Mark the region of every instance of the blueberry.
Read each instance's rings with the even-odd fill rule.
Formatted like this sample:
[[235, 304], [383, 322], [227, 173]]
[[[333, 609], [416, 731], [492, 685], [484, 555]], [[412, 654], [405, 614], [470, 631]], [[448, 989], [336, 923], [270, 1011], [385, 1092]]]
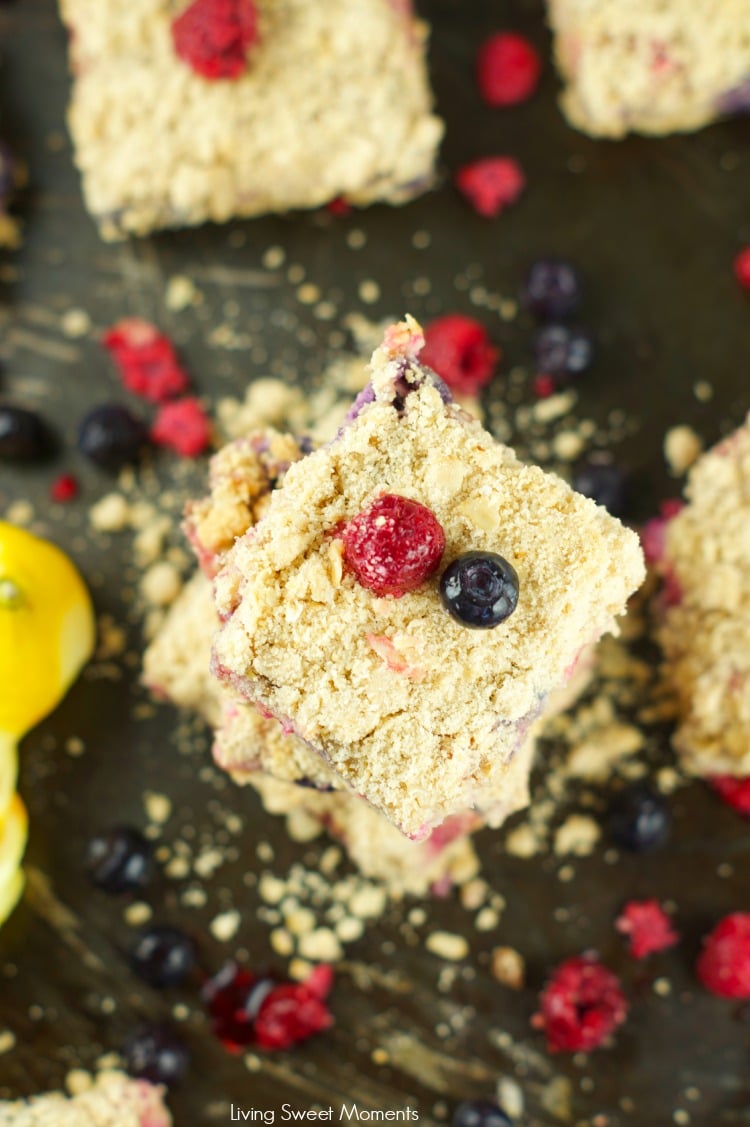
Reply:
[[552, 376], [559, 380], [573, 379], [588, 369], [593, 359], [594, 348], [591, 336], [584, 328], [572, 328], [562, 324], [548, 324], [540, 329], [536, 335], [534, 343], [537, 371]]
[[470, 627], [485, 628], [495, 627], [510, 616], [516, 608], [519, 592], [519, 583], [516, 571], [504, 558], [494, 553], [479, 551], [472, 551], [464, 554], [450, 564], [441, 575], [440, 590], [444, 606], [457, 620]]
[[611, 801], [607, 818], [610, 835], [617, 845], [626, 850], [638, 853], [650, 851], [666, 842], [671, 825], [671, 813], [664, 797], [643, 783], [636, 783], [623, 788]]
[[495, 1103], [483, 1100], [462, 1101], [454, 1110], [451, 1123], [452, 1127], [513, 1127], [513, 1122], [505, 1112]]
[[151, 844], [138, 830], [120, 826], [101, 833], [91, 839], [86, 850], [85, 865], [91, 879], [96, 886], [112, 894], [124, 893], [146, 886], [153, 874], [153, 850]]
[[578, 492], [602, 505], [614, 516], [621, 516], [625, 510], [627, 499], [627, 476], [621, 468], [612, 463], [586, 461], [581, 464], [574, 473], [571, 486]]
[[115, 471], [137, 460], [148, 441], [148, 433], [144, 424], [125, 407], [117, 404], [106, 404], [93, 409], [85, 416], [80, 425], [78, 440], [79, 449], [86, 457], [98, 466]]
[[142, 931], [136, 941], [131, 953], [131, 961], [133, 968], [140, 977], [155, 987], [175, 986], [182, 982], [191, 972], [196, 962], [196, 949], [193, 940], [178, 929], [168, 926], [155, 926]]
[[568, 262], [560, 259], [541, 259], [532, 264], [526, 277], [522, 291], [523, 303], [535, 317], [541, 320], [563, 320], [571, 316], [580, 307], [582, 292], [580, 276], [574, 266]]
[[122, 1054], [126, 1070], [133, 1077], [146, 1080], [152, 1083], [173, 1086], [183, 1079], [188, 1069], [190, 1057], [187, 1047], [182, 1039], [170, 1026], [162, 1024], [142, 1027], [124, 1046]]
[[42, 460], [52, 452], [54, 445], [53, 437], [49, 429], [40, 416], [26, 409], [5, 405], [0, 407], [0, 461], [19, 463], [26, 463]]

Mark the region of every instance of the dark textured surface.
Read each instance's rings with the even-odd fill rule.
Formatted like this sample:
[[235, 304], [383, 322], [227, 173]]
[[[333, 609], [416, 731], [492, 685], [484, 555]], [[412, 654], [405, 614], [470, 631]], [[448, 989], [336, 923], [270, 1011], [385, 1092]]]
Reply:
[[[259, 271], [262, 252], [277, 243], [341, 309], [383, 314], [409, 308], [418, 316], [471, 307], [453, 278], [477, 263], [485, 286], [510, 295], [530, 258], [558, 252], [579, 262], [587, 282], [585, 314], [601, 345], [596, 367], [582, 387], [581, 411], [602, 421], [613, 407], [623, 408], [640, 424], [620, 454], [635, 472], [634, 520], [676, 490], [662, 466], [661, 443], [666, 426], [689, 421], [709, 440], [741, 419], [750, 402], [747, 374], [750, 308], [731, 277], [731, 256], [750, 235], [750, 121], [722, 124], [693, 137], [596, 145], [566, 128], [555, 107], [555, 80], [548, 66], [543, 89], [530, 105], [502, 114], [481, 107], [472, 80], [472, 53], [486, 32], [505, 24], [524, 28], [548, 48], [537, 5], [439, 0], [423, 6], [434, 22], [432, 60], [440, 110], [446, 118], [445, 169], [488, 151], [521, 155], [530, 190], [517, 209], [490, 225], [466, 211], [449, 186], [402, 210], [378, 208], [342, 221], [301, 216], [169, 234], [115, 248], [100, 243], [84, 211], [64, 129], [65, 37], [50, 0], [23, 0], [0, 9], [2, 130], [29, 161], [31, 182], [22, 205], [26, 235], [21, 253], [4, 258], [0, 323], [7, 395], [42, 407], [67, 440], [62, 465], [81, 474], [86, 498], [50, 527], [73, 551], [94, 586], [98, 610], [121, 616], [121, 594], [133, 581], [118, 547], [96, 553], [84, 540], [85, 507], [108, 483], [81, 465], [72, 449], [76, 423], [86, 407], [118, 394], [113, 374], [94, 338], [71, 341], [60, 332], [59, 313], [84, 307], [99, 330], [127, 312], [153, 318], [178, 341], [201, 389], [238, 392], [254, 373], [318, 370], [329, 348], [331, 328], [297, 303], [287, 275]], [[660, 1127], [681, 1107], [702, 1127], [750, 1122], [750, 1010], [702, 994], [690, 971], [701, 935], [722, 912], [750, 907], [748, 827], [699, 786], [677, 792], [672, 843], [657, 854], [606, 864], [601, 854], [575, 863], [576, 880], [561, 884], [556, 859], [506, 859], [492, 833], [479, 838], [486, 876], [509, 901], [499, 931], [481, 935], [451, 898], [431, 907], [431, 926], [466, 931], [478, 961], [446, 990], [437, 990], [440, 960], [403, 938], [404, 909], [394, 909], [351, 949], [333, 998], [336, 1028], [295, 1053], [266, 1058], [254, 1074], [212, 1040], [196, 1007], [185, 1027], [195, 1055], [190, 1080], [172, 1101], [178, 1123], [190, 1127], [229, 1121], [228, 1102], [265, 1109], [357, 1098], [361, 1107], [403, 1108], [409, 1096], [426, 1122], [465, 1094], [488, 1094], [518, 1054], [498, 1049], [489, 1031], [504, 1029], [528, 1047], [517, 1074], [527, 1092], [530, 1125], [562, 1122], [540, 1106], [539, 1088], [554, 1072], [572, 1079], [572, 1122]], [[115, 820], [143, 823], [142, 790], [166, 791], [175, 803], [169, 838], [194, 825], [198, 840], [214, 823], [217, 780], [198, 779], [196, 759], [178, 756], [169, 739], [175, 716], [166, 708], [146, 722], [130, 719], [134, 693], [127, 683], [86, 680], [23, 745], [22, 788], [31, 812], [30, 865], [44, 871], [68, 915], [50, 914], [39, 891], [21, 906], [0, 937], [0, 1025], [16, 1032], [17, 1048], [0, 1059], [0, 1088], [19, 1095], [61, 1083], [68, 1067], [119, 1046], [140, 1018], [165, 1017], [176, 1000], [194, 1002], [194, 988], [160, 994], [136, 984], [122, 955], [129, 938], [121, 904], [91, 890], [83, 875], [81, 855], [90, 832]], [[580, 1063], [548, 1058], [527, 1024], [547, 968], [565, 956], [592, 946], [623, 975], [635, 1004], [615, 1047]], [[241, 884], [242, 869], [255, 865], [255, 842], [269, 837], [277, 848], [276, 872], [299, 852], [246, 792], [224, 787], [221, 806], [245, 813], [240, 859], [221, 868], [204, 911], [185, 912], [176, 901], [175, 882], [157, 883], [148, 896], [162, 920], [182, 923], [197, 936], [206, 966], [216, 967], [223, 953], [204, 928], [227, 897], [244, 911], [238, 939], [255, 966], [269, 962], [268, 927], [255, 919], [258, 897]], [[627, 960], [611, 923], [622, 901], [637, 894], [676, 900], [684, 939], [680, 947], [641, 966]], [[515, 995], [494, 982], [486, 970], [486, 953], [497, 941], [517, 946], [528, 959], [529, 990]], [[21, 494], [33, 498], [44, 521], [51, 469], [0, 471], [0, 507]], [[179, 271], [192, 277], [206, 297], [201, 307], [175, 316], [164, 305], [164, 281]], [[506, 350], [505, 369], [530, 360], [529, 328], [501, 323], [486, 310], [482, 315]], [[249, 349], [220, 350], [209, 334], [221, 320], [252, 336]], [[383, 295], [374, 307], [360, 305], [356, 288], [363, 279], [377, 279]], [[83, 738], [88, 752], [75, 760], [60, 750], [72, 734]], [[706, 378], [716, 387], [711, 403], [698, 403], [692, 385]], [[344, 238], [353, 227], [367, 232], [367, 244], [354, 253]], [[411, 285], [417, 276], [430, 277], [430, 296], [415, 298]], [[417, 229], [431, 232], [430, 249], [417, 251], [410, 240]], [[657, 997], [651, 985], [659, 975], [672, 980], [671, 996]], [[386, 1067], [373, 1064], [372, 1051], [386, 1044], [393, 1051]], [[717, 878], [718, 864], [731, 862], [731, 875]], [[454, 1016], [453, 1033], [437, 1030]]]

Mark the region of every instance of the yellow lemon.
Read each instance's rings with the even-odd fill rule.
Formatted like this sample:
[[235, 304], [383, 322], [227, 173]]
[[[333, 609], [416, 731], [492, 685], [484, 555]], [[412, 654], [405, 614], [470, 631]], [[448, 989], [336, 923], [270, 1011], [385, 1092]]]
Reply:
[[[3, 687], [0, 703], [0, 734], [16, 742], [59, 703], [91, 654], [95, 637], [94, 614], [89, 593], [80, 575], [68, 557], [55, 545], [13, 525], [0, 521], [0, 683]], [[8, 763], [0, 765], [0, 777], [10, 769]]]
[[2, 924], [12, 910], [21, 894], [24, 883], [23, 874], [19, 867], [24, 852], [28, 831], [28, 822], [26, 810], [19, 796], [14, 794], [4, 816], [0, 821], [0, 924]]

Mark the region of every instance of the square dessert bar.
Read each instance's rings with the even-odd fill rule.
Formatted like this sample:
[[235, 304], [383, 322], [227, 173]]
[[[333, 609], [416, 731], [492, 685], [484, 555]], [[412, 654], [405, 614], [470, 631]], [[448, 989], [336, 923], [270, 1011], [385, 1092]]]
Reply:
[[[330, 768], [409, 836], [420, 838], [452, 814], [486, 808], [485, 800], [502, 792], [503, 780], [549, 692], [566, 682], [582, 650], [610, 628], [644, 573], [638, 538], [592, 501], [577, 494], [560, 479], [522, 463], [452, 402], [446, 388], [417, 358], [424, 339], [415, 321], [392, 327], [371, 361], [372, 378], [335, 441], [290, 467], [259, 522], [229, 551], [215, 581], [216, 604], [223, 624], [214, 642], [213, 669], [234, 690], [279, 718], [287, 730], [318, 751]], [[411, 555], [404, 593], [379, 594], [361, 582], [351, 563], [349, 528], [384, 497], [417, 504], [422, 524], [409, 542]], [[475, 552], [491, 553], [517, 573], [518, 601], [515, 611], [491, 628], [472, 628], [448, 611], [441, 598], [441, 572]], [[441, 565], [414, 587], [413, 564], [419, 564], [425, 511], [431, 529], [427, 557], [444, 536]], [[375, 559], [368, 582], [378, 587], [380, 561]]]
[[58, 1091], [26, 1100], [0, 1101], [0, 1127], [171, 1127], [172, 1117], [163, 1102], [163, 1089], [141, 1080], [134, 1080], [119, 1072], [107, 1071], [99, 1074], [87, 1089], [72, 1097]]
[[[238, 0], [234, 8], [204, 0], [61, 0], [62, 15], [71, 32], [70, 50], [74, 84], [69, 120], [87, 206], [108, 241], [158, 229], [320, 206], [339, 196], [359, 206], [377, 201], [401, 203], [425, 190], [432, 183], [434, 159], [442, 134], [442, 123], [434, 114], [425, 64], [426, 27], [401, 0], [330, 0], [318, 4], [303, 0]], [[236, 36], [231, 59], [217, 47], [217, 58], [210, 58], [210, 44], [232, 36]], [[233, 20], [229, 29], [215, 28], [216, 9]], [[191, 48], [197, 44], [200, 57], [191, 59]]]
[[678, 702], [679, 715], [674, 744], [684, 766], [693, 773], [750, 776], [750, 416], [743, 426], [700, 458], [690, 472], [686, 493], [687, 503], [667, 524], [658, 566], [665, 579], [658, 639], [664, 652], [664, 675]]
[[750, 111], [750, 5], [744, 0], [613, 0], [548, 0], [549, 19], [555, 34], [555, 49], [558, 66], [567, 84], [561, 102], [570, 123], [591, 135], [618, 138], [629, 132], [659, 134], [696, 129], [724, 115]]

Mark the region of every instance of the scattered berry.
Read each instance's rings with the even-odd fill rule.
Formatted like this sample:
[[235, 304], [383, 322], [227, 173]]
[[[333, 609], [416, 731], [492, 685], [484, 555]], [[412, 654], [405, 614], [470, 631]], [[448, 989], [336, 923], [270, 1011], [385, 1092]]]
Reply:
[[545, 1031], [549, 1052], [587, 1052], [601, 1046], [605, 1041], [627, 1018], [628, 1005], [617, 976], [592, 955], [584, 955], [568, 959], [556, 968], [540, 996], [540, 1011], [532, 1020], [532, 1026]]
[[332, 215], [338, 217], [344, 217], [348, 215], [353, 211], [352, 206], [343, 196], [338, 196], [330, 200], [326, 206], [326, 210]]
[[625, 787], [611, 800], [607, 818], [610, 835], [617, 845], [628, 851], [638, 853], [650, 851], [663, 844], [667, 839], [671, 826], [671, 815], [665, 798], [643, 783], [639, 782]]
[[50, 490], [50, 497], [53, 502], [58, 503], [67, 503], [73, 500], [78, 496], [79, 490], [79, 484], [77, 480], [73, 475], [67, 474], [62, 474], [53, 483]]
[[445, 546], [445, 537], [442, 527], [432, 512], [418, 502], [394, 494], [383, 494], [345, 525], [341, 533], [344, 545], [344, 559], [362, 586], [379, 596], [390, 595], [399, 597], [418, 588], [439, 565]]
[[578, 492], [592, 499], [607, 509], [613, 516], [621, 516], [625, 510], [628, 494], [626, 473], [615, 463], [587, 461], [578, 466], [572, 478], [572, 487]]
[[455, 175], [455, 184], [458, 190], [468, 201], [477, 213], [486, 218], [494, 218], [516, 202], [526, 186], [526, 178], [518, 161], [510, 157], [497, 156], [478, 159], [461, 167]]
[[184, 1078], [189, 1066], [190, 1054], [182, 1038], [169, 1025], [153, 1025], [143, 1027], [123, 1046], [122, 1055], [126, 1070], [131, 1076], [156, 1084], [163, 1084], [170, 1087], [178, 1083]]
[[138, 975], [153, 986], [158, 987], [175, 986], [182, 982], [191, 972], [196, 962], [196, 949], [193, 940], [178, 929], [168, 926], [157, 926], [143, 930], [138, 937], [131, 951], [131, 964]]
[[188, 386], [188, 377], [180, 363], [171, 341], [148, 322], [137, 318], [131, 318], [118, 321], [103, 337], [103, 345], [112, 355], [118, 367], [123, 384], [132, 393], [155, 403], [160, 403], [185, 392]]
[[723, 776], [711, 776], [707, 780], [711, 786], [719, 795], [725, 803], [744, 816], [750, 818], [750, 776], [743, 777]]
[[220, 972], [206, 983], [203, 990], [203, 999], [212, 1018], [215, 1034], [229, 1051], [236, 1052], [250, 1045], [271, 1049], [288, 1048], [331, 1026], [333, 1019], [324, 1001], [334, 981], [330, 968], [322, 965], [316, 968], [304, 983], [281, 982], [276, 976], [265, 974], [256, 975], [240, 968], [235, 963], [228, 963]]
[[452, 616], [465, 625], [477, 628], [491, 628], [497, 626], [511, 615], [517, 606], [519, 591], [519, 580], [515, 569], [500, 555], [483, 551], [473, 551], [460, 556], [447, 567], [441, 576], [440, 587], [443, 604]]
[[153, 874], [153, 850], [151, 844], [139, 831], [129, 827], [117, 827], [94, 836], [88, 844], [85, 860], [86, 868], [93, 883], [108, 893], [118, 894], [136, 890], [148, 884]]
[[28, 410], [3, 404], [0, 408], [0, 462], [19, 463], [27, 463], [44, 460], [52, 451], [54, 446], [53, 437], [46, 424], [38, 414]]
[[579, 275], [575, 267], [568, 262], [560, 259], [542, 259], [533, 263], [528, 272], [522, 290], [522, 298], [525, 305], [535, 317], [541, 320], [565, 320], [577, 311], [580, 305], [582, 296], [582, 287]]
[[231, 79], [239, 77], [246, 70], [248, 53], [258, 39], [257, 12], [254, 0], [193, 0], [180, 16], [173, 20], [171, 28], [175, 53], [198, 74], [207, 79]]
[[211, 423], [202, 405], [196, 398], [187, 397], [164, 405], [159, 410], [151, 429], [151, 438], [156, 444], [169, 447], [184, 457], [197, 457], [209, 447], [212, 437]]
[[463, 1101], [456, 1107], [451, 1120], [451, 1127], [513, 1127], [513, 1122], [497, 1104], [484, 1100]]
[[559, 382], [565, 382], [578, 376], [588, 369], [593, 359], [594, 348], [591, 336], [584, 328], [572, 328], [562, 324], [549, 324], [542, 327], [535, 336], [534, 345], [537, 370], [554, 378]]
[[535, 91], [539, 82], [542, 66], [540, 57], [534, 46], [524, 37], [514, 32], [500, 32], [489, 37], [478, 51], [476, 63], [477, 81], [481, 95], [487, 104], [493, 107], [504, 107], [518, 104], [528, 99]]
[[82, 454], [99, 467], [109, 470], [116, 471], [128, 464], [136, 461], [148, 443], [148, 433], [144, 424], [125, 407], [117, 404], [106, 404], [93, 409], [84, 417], [79, 429], [78, 446]]
[[750, 290], [750, 246], [746, 246], [737, 254], [734, 260], [734, 270], [735, 276], [740, 285], [743, 289]]
[[425, 329], [425, 343], [419, 359], [441, 377], [454, 393], [466, 395], [476, 395], [493, 377], [500, 355], [499, 349], [492, 344], [483, 325], [470, 317], [459, 314], [449, 314], [433, 320]]
[[750, 998], [750, 913], [739, 912], [728, 915], [722, 919], [704, 940], [704, 947], [696, 965], [697, 975], [704, 987], [712, 993], [725, 998]]
[[545, 374], [540, 374], [535, 377], [533, 381], [533, 391], [537, 398], [543, 399], [548, 398], [554, 394], [556, 387], [553, 379], [549, 376]]
[[615, 924], [617, 931], [629, 938], [629, 953], [636, 959], [642, 959], [653, 953], [670, 948], [680, 941], [670, 919], [657, 899], [630, 900], [624, 907]]

